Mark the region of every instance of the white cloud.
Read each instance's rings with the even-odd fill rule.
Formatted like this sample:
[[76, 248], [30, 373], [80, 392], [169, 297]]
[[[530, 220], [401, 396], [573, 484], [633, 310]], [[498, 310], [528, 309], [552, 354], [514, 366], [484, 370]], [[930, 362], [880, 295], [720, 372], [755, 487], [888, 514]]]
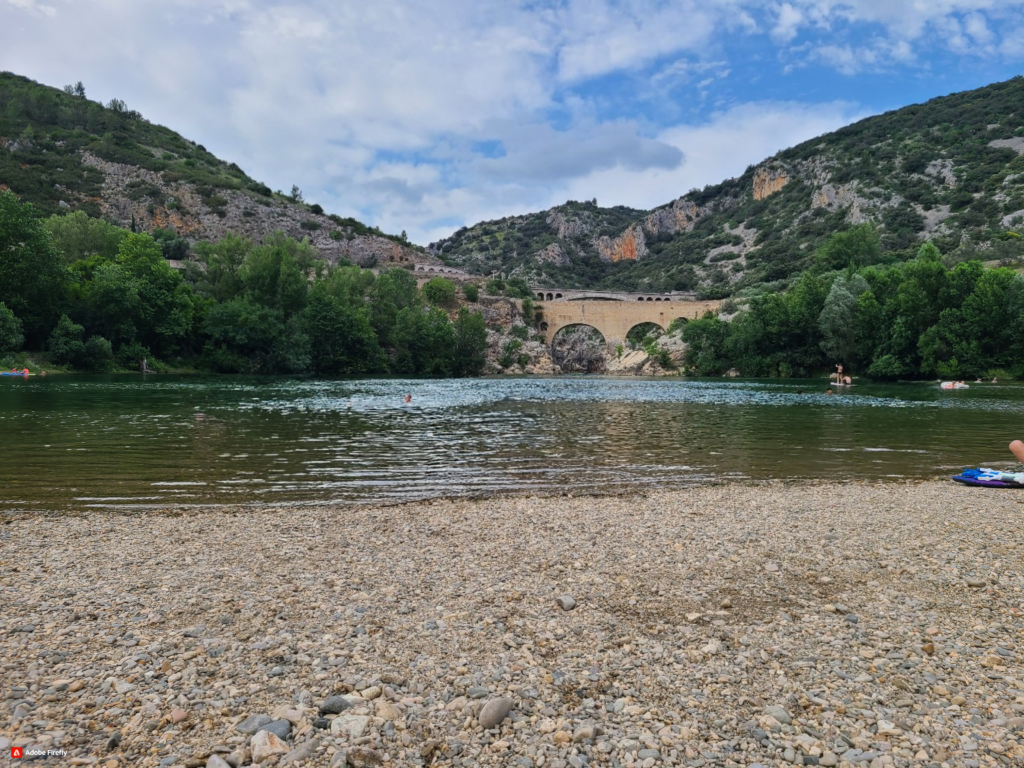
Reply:
[[9, 4], [22, 11], [49, 16], [54, 16], [56, 11], [53, 7], [40, 4], [35, 0], [6, 0]]
[[803, 13], [789, 2], [785, 2], [778, 7], [776, 20], [771, 32], [773, 39], [781, 43], [788, 43], [796, 37], [805, 19]]
[[[794, 83], [823, 64], [848, 75], [917, 63], [937, 46], [966, 55], [1024, 59], [1018, 31], [1024, 26], [1024, 0], [618, 0], [169, 0], [44, 0], [0, 0], [0, 66], [57, 86], [83, 80], [92, 99], [121, 98], [151, 119], [196, 140], [277, 189], [297, 184], [325, 207], [424, 239], [457, 222], [535, 209], [569, 197], [645, 207], [667, 202], [693, 186], [716, 181], [794, 141], [840, 125], [857, 111], [849, 105], [741, 104], [754, 90], [731, 74], [745, 69], [728, 52], [757, 50], [766, 77], [775, 77], [773, 51]], [[708, 119], [705, 105], [725, 105], [723, 111]], [[478, 149], [502, 145], [504, 157]], [[788, 78], [776, 76], [774, 85], [784, 91]], [[617, 81], [605, 90], [601, 77]]]

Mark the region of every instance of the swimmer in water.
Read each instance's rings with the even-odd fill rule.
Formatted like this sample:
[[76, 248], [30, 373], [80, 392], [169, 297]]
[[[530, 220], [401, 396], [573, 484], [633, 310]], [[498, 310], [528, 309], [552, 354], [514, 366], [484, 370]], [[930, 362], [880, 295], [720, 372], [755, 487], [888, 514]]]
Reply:
[[409, 403], [413, 400], [411, 394], [406, 394], [404, 400], [405, 403]]
[[830, 387], [828, 387], [825, 392], [825, 394], [830, 396], [834, 394], [832, 388]]

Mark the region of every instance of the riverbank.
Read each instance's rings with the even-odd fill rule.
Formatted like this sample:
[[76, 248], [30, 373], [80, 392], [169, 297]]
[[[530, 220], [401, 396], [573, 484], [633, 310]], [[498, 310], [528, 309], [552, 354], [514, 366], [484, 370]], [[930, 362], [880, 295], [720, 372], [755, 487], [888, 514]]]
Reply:
[[[27, 749], [67, 750], [53, 765], [247, 765], [254, 747], [262, 765], [615, 766], [888, 765], [998, 766], [1024, 762], [1024, 495], [935, 482], [915, 484], [803, 484], [727, 485], [643, 496], [438, 501], [374, 508], [213, 509], [181, 512], [19, 517], [0, 527], [3, 614], [0, 618], [1, 736]], [[278, 737], [250, 733], [267, 720]]]

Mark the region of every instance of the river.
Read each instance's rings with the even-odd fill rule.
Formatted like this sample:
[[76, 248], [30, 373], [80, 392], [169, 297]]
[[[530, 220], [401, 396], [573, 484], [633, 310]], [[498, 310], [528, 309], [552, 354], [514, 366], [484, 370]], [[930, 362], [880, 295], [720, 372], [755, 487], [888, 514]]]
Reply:
[[635, 487], [675, 487], [726, 479], [817, 478], [846, 479], [933, 478], [972, 465], [1012, 466], [1007, 442], [1024, 434], [1024, 384], [983, 383], [959, 392], [943, 392], [934, 384], [864, 384], [827, 397], [824, 381], [651, 379], [576, 377], [439, 380], [362, 379], [333, 381], [161, 375], [54, 375], [44, 378], [0, 378], [0, 423], [4, 436], [0, 473], [0, 509], [68, 511], [93, 507], [167, 507], [175, 505], [391, 501], [437, 496], [522, 492], [616, 492]]

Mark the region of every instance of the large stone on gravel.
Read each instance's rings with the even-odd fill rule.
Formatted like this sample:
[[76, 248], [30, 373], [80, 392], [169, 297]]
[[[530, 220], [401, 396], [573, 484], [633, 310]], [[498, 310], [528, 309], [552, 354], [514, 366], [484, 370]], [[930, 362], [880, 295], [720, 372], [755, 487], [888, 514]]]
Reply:
[[267, 714], [254, 714], [244, 720], [236, 726], [236, 730], [246, 735], [252, 736], [262, 728], [274, 720]]
[[253, 762], [260, 763], [275, 755], [286, 755], [290, 750], [288, 745], [274, 734], [265, 730], [261, 730], [252, 737], [250, 744]]
[[490, 700], [486, 703], [480, 713], [478, 719], [480, 724], [485, 730], [490, 729], [498, 725], [509, 713], [513, 705], [512, 699], [505, 697], [501, 697]]
[[765, 714], [771, 716], [781, 724], [788, 725], [792, 723], [792, 717], [784, 707], [777, 705], [766, 707]]
[[323, 701], [320, 706], [320, 714], [339, 714], [344, 711], [353, 707], [353, 705], [347, 697], [338, 695], [330, 697]]
[[287, 739], [290, 735], [292, 727], [291, 723], [286, 719], [279, 719], [266, 724], [259, 729], [264, 730], [274, 734], [279, 738], [283, 740]]
[[229, 764], [220, 755], [214, 754], [210, 755], [206, 763], [206, 768], [230, 768]]
[[331, 724], [331, 733], [335, 736], [345, 737], [349, 739], [357, 739], [364, 735], [368, 727], [370, 717], [366, 716], [347, 715], [341, 715], [333, 720]]
[[283, 766], [304, 761], [313, 756], [320, 744], [319, 740], [313, 739], [298, 746], [282, 758], [279, 765]]
[[347, 764], [353, 768], [374, 768], [381, 765], [383, 761], [381, 755], [374, 750], [363, 747], [352, 747], [347, 752]]
[[561, 609], [567, 611], [573, 610], [577, 604], [575, 599], [571, 595], [565, 594], [556, 598], [556, 602]]

